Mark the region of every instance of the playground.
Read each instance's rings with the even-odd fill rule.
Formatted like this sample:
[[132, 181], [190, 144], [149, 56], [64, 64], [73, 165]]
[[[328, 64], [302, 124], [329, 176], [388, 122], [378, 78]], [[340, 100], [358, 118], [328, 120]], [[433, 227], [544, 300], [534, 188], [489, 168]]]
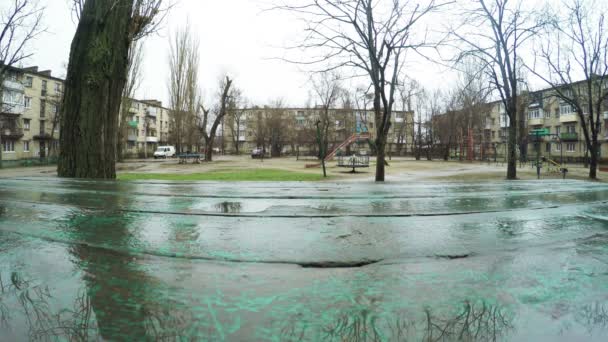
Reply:
[[568, 180], [468, 182], [423, 180], [377, 184], [370, 182], [182, 182], [158, 181], [99, 182], [23, 176], [3, 179], [0, 188], [0, 336], [7, 340], [146, 340], [373, 341], [436, 340], [515, 341], [604, 341], [608, 327], [608, 234], [608, 184]]

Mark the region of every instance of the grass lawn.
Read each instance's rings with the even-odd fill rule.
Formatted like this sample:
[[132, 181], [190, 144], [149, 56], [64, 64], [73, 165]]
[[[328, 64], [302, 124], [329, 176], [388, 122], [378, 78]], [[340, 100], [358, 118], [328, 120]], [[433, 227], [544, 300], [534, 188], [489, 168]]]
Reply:
[[317, 174], [289, 171], [274, 169], [245, 169], [240, 171], [230, 170], [221, 170], [211, 171], [204, 173], [183, 174], [143, 173], [126, 173], [118, 175], [118, 179], [124, 181], [147, 180], [184, 181], [319, 181], [324, 179], [321, 173]]

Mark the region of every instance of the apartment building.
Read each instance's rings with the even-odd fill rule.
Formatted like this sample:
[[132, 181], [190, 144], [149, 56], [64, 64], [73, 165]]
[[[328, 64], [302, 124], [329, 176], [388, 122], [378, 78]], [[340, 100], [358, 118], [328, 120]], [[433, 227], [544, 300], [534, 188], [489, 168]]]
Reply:
[[[525, 131], [527, 143], [527, 150], [528, 158], [534, 158], [538, 155], [555, 160], [576, 161], [582, 161], [587, 152], [587, 148], [581, 123], [579, 116], [571, 106], [557, 97], [553, 89], [545, 89], [525, 95]], [[491, 144], [495, 147], [499, 156], [503, 158], [508, 135], [509, 120], [501, 102], [492, 102], [490, 111], [485, 120], [485, 133], [490, 139]], [[608, 102], [603, 107], [600, 137], [601, 144], [600, 159], [608, 159]], [[537, 138], [532, 132], [542, 129], [551, 135]]]
[[170, 110], [162, 106], [162, 102], [157, 100], [140, 100], [130, 99], [130, 103], [126, 152], [129, 154], [135, 154], [152, 155], [158, 146], [167, 145], [168, 143], [170, 131]]
[[50, 70], [39, 71], [37, 67], [23, 69], [11, 68], [8, 72], [3, 82], [2, 105], [0, 112], [0, 131], [2, 142], [2, 160], [15, 160], [36, 158], [46, 156], [56, 148], [59, 135], [58, 111], [63, 91], [63, 80], [52, 75]]
[[[60, 78], [53, 76], [50, 70], [39, 71], [37, 66], [27, 68], [10, 68], [2, 84], [2, 103], [0, 113], [0, 131], [2, 143], [2, 161], [14, 161], [28, 159], [35, 159], [50, 156], [56, 156], [59, 148], [59, 110], [63, 94], [64, 80]], [[140, 153], [147, 151], [153, 152], [158, 145], [167, 143], [169, 136], [169, 119], [170, 111], [162, 106], [162, 102], [155, 100], [140, 100], [132, 99], [129, 114], [129, 133], [127, 139], [127, 152]]]
[[[269, 150], [270, 141], [274, 139], [280, 140], [281, 154], [306, 154], [315, 155], [317, 146], [317, 135], [316, 124], [322, 116], [322, 108], [282, 108], [256, 107], [243, 110], [237, 117], [230, 115], [226, 117], [222, 126], [222, 144], [226, 153], [232, 154], [237, 152], [237, 143], [239, 152], [248, 153], [253, 149], [265, 147]], [[343, 109], [330, 109], [329, 114], [330, 119], [329, 140], [330, 149], [349, 139], [353, 134], [365, 135], [374, 140], [376, 135], [376, 128], [373, 111], [367, 110]], [[391, 120], [392, 124], [388, 136], [388, 148], [392, 153], [396, 153], [412, 142], [413, 122], [413, 112], [395, 111]], [[348, 151], [355, 150], [369, 150], [369, 144], [363, 139], [348, 148]]]

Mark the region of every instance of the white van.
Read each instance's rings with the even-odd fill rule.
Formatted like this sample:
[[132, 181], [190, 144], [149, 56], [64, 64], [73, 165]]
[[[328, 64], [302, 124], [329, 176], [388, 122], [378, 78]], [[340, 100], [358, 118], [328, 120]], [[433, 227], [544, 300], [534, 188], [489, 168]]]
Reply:
[[154, 153], [154, 157], [155, 159], [160, 158], [165, 158], [174, 157], [176, 153], [175, 147], [171, 146], [159, 146], [155, 152]]

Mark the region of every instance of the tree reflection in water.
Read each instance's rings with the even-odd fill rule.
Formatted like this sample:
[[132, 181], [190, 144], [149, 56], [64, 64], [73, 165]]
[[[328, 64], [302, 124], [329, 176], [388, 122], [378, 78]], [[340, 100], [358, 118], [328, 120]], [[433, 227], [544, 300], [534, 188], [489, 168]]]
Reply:
[[216, 204], [216, 208], [218, 212], [222, 213], [235, 214], [240, 213], [242, 209], [242, 204], [239, 202], [223, 202]]
[[502, 307], [484, 302], [474, 303], [466, 300], [456, 314], [449, 317], [441, 314], [434, 314], [431, 309], [425, 309], [422, 317], [414, 318], [406, 314], [397, 314], [390, 317], [378, 315], [369, 309], [365, 308], [342, 314], [332, 322], [323, 326], [320, 332], [316, 332], [309, 326], [303, 325], [294, 320], [282, 330], [281, 340], [298, 341], [310, 340], [312, 335], [318, 335], [321, 340], [330, 341], [480, 341], [496, 341], [505, 336], [513, 327], [513, 317]]
[[0, 273], [0, 322], [3, 328], [10, 329], [13, 320], [25, 323], [27, 327], [28, 339], [35, 341], [42, 341], [62, 339], [73, 341], [87, 341], [96, 335], [96, 330], [89, 298], [84, 290], [79, 291], [72, 309], [64, 309], [57, 312], [53, 311], [50, 303], [53, 297], [48, 287], [36, 284], [33, 278], [27, 279], [17, 272], [11, 272], [9, 281], [4, 281]]
[[591, 333], [596, 330], [606, 330], [608, 327], [608, 305], [600, 303], [596, 303], [584, 306], [575, 316], [576, 321], [585, 326], [589, 333]]

